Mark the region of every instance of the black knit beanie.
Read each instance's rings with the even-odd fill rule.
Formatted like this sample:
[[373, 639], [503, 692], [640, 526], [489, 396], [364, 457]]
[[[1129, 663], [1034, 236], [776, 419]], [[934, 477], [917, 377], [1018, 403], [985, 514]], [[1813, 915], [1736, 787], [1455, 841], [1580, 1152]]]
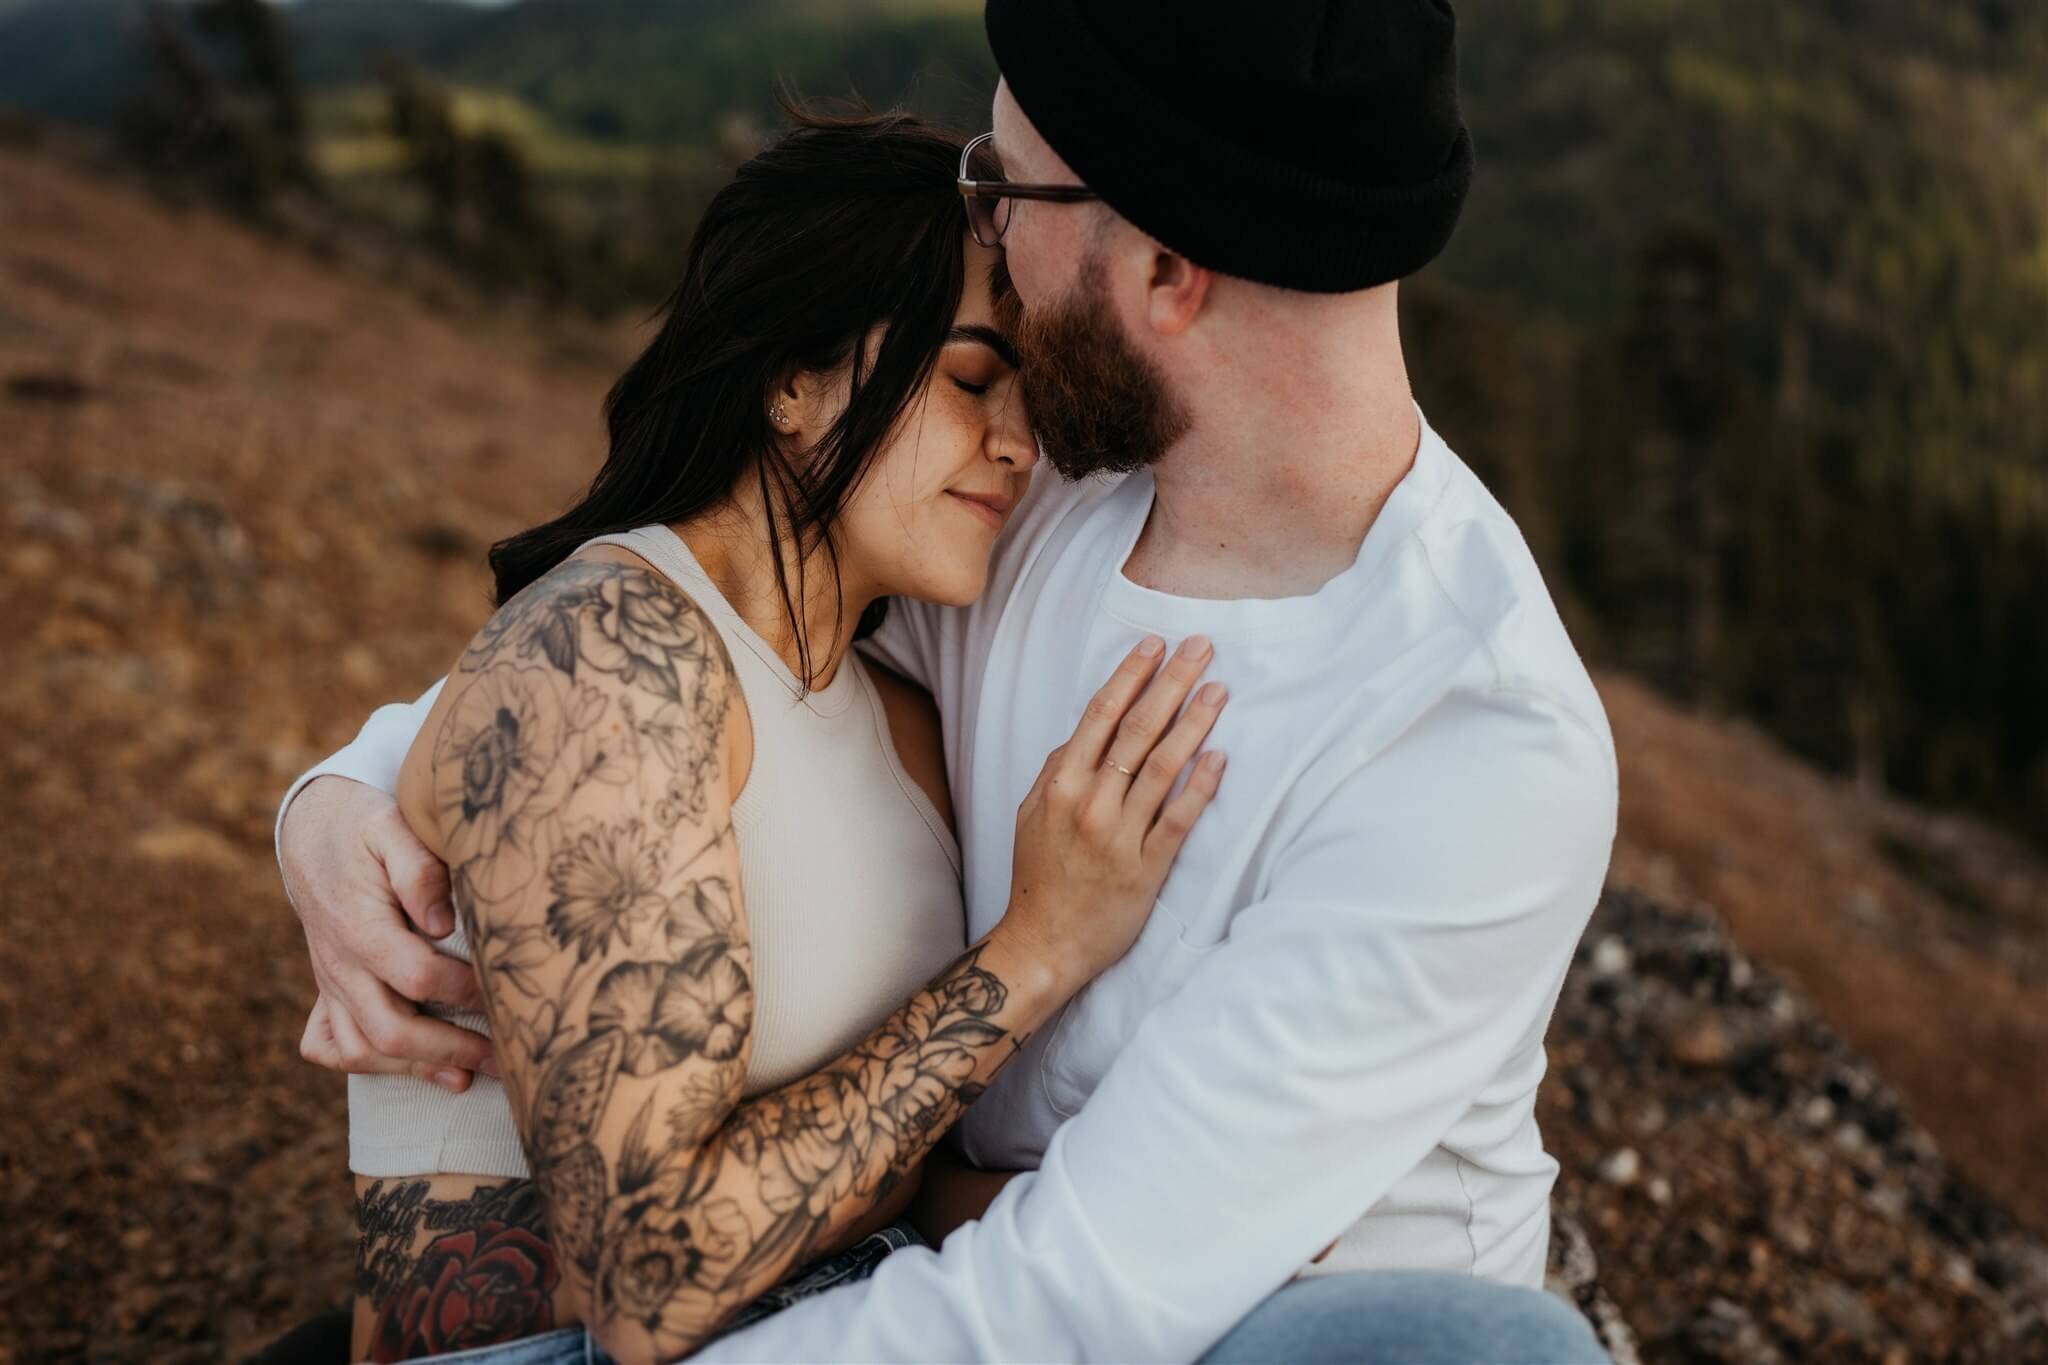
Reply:
[[1471, 183], [1473, 150], [1457, 106], [1454, 17], [1450, 0], [986, 0], [986, 25], [991, 48], [1016, 100], [1050, 146], [1118, 213], [1170, 249], [1209, 269], [1280, 287], [1331, 293], [1365, 289], [1411, 274], [1443, 251]]

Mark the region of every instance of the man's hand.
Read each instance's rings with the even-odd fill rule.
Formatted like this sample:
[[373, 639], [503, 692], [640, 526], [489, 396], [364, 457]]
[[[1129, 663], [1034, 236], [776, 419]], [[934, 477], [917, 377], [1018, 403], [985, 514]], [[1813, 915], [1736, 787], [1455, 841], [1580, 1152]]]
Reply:
[[469, 1088], [475, 1069], [496, 1075], [489, 1038], [420, 1013], [415, 1000], [482, 1010], [480, 987], [471, 965], [436, 952], [427, 939], [444, 937], [455, 928], [447, 869], [411, 832], [390, 795], [346, 778], [323, 776], [306, 785], [287, 810], [280, 839], [281, 866], [288, 895], [301, 920], [320, 992], [301, 1042], [302, 1057], [319, 1065], [352, 1073], [409, 1073], [458, 1093]]

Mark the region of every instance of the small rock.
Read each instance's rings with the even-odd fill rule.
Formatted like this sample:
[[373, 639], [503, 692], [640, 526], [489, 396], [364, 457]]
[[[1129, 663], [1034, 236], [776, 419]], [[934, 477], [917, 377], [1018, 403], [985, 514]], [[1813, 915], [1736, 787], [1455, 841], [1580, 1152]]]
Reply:
[[1686, 1329], [1686, 1342], [1701, 1359], [1747, 1365], [1776, 1365], [1784, 1359], [1747, 1309], [1726, 1298], [1714, 1297]]
[[1601, 1179], [1611, 1184], [1626, 1185], [1633, 1184], [1640, 1174], [1641, 1164], [1639, 1155], [1633, 1148], [1625, 1147], [1612, 1152], [1599, 1163], [1598, 1172]]
[[1702, 1014], [1678, 1030], [1670, 1041], [1671, 1056], [1683, 1065], [1702, 1068], [1717, 1067], [1726, 1064], [1732, 1052], [1732, 1045], [1726, 1029], [1719, 1019], [1710, 1014]]
[[1591, 962], [1593, 972], [1596, 977], [1609, 977], [1627, 973], [1632, 965], [1632, 954], [1626, 945], [1615, 935], [1607, 935], [1600, 938], [1593, 947]]
[[1634, 1109], [1630, 1116], [1630, 1126], [1635, 1133], [1648, 1136], [1657, 1134], [1666, 1126], [1667, 1112], [1663, 1104], [1653, 1098]]
[[1738, 991], [1747, 987], [1753, 979], [1753, 969], [1747, 958], [1737, 952], [1731, 950], [1728, 968], [1728, 978], [1730, 986]]
[[1858, 886], [1847, 896], [1845, 908], [1853, 918], [1866, 925], [1876, 927], [1885, 924], [1889, 916], [1881, 897], [1872, 889], [1866, 886]]
[[1671, 1184], [1665, 1177], [1657, 1176], [1652, 1178], [1646, 1183], [1645, 1192], [1652, 1202], [1660, 1206], [1669, 1204], [1673, 1195]]
[[1868, 1099], [1873, 1087], [1873, 1080], [1866, 1070], [1860, 1067], [1844, 1067], [1832, 1072], [1826, 1083], [1826, 1089], [1829, 1095], [1839, 1103]]
[[1803, 1256], [1813, 1251], [1814, 1241], [1812, 1234], [1804, 1222], [1792, 1217], [1779, 1217], [1771, 1220], [1770, 1227], [1773, 1238], [1794, 1254]]
[[105, 567], [125, 581], [132, 588], [145, 592], [155, 588], [161, 576], [161, 569], [155, 560], [131, 546], [118, 546], [106, 553], [103, 560]]
[[48, 545], [36, 542], [17, 545], [9, 554], [8, 563], [10, 575], [20, 581], [24, 582], [42, 579], [47, 576], [56, 568], [58, 560], [56, 552]]
[[163, 1302], [164, 1292], [154, 1286], [138, 1285], [116, 1294], [113, 1308], [116, 1319], [125, 1330], [132, 1332], [155, 1313]]
[[130, 847], [137, 855], [149, 861], [208, 866], [226, 869], [240, 869], [248, 863], [249, 856], [215, 830], [197, 825], [181, 823], [157, 826], [138, 835]]
[[1887, 1335], [1884, 1325], [1860, 1295], [1838, 1280], [1822, 1277], [1800, 1291], [1795, 1299], [1796, 1310], [1829, 1325], [1839, 1333], [1859, 1342], [1872, 1342]]
[[369, 688], [377, 684], [382, 675], [382, 666], [375, 652], [358, 642], [342, 650], [339, 661], [343, 676], [352, 684], [361, 688]]

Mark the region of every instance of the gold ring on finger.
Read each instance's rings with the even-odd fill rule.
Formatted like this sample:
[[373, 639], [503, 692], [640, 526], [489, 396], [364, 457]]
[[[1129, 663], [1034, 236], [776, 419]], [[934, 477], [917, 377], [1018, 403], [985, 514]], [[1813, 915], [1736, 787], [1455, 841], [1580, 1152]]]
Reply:
[[1112, 757], [1105, 757], [1104, 766], [1114, 769], [1129, 778], [1135, 778], [1136, 772], [1120, 763]]

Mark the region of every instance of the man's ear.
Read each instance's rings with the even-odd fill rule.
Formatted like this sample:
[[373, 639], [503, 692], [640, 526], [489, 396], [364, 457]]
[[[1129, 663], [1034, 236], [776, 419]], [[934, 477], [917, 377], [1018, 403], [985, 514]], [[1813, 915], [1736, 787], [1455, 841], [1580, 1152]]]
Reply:
[[1175, 253], [1160, 251], [1155, 253], [1148, 297], [1148, 316], [1153, 329], [1161, 335], [1176, 336], [1186, 331], [1200, 313], [1214, 279], [1214, 273]]

